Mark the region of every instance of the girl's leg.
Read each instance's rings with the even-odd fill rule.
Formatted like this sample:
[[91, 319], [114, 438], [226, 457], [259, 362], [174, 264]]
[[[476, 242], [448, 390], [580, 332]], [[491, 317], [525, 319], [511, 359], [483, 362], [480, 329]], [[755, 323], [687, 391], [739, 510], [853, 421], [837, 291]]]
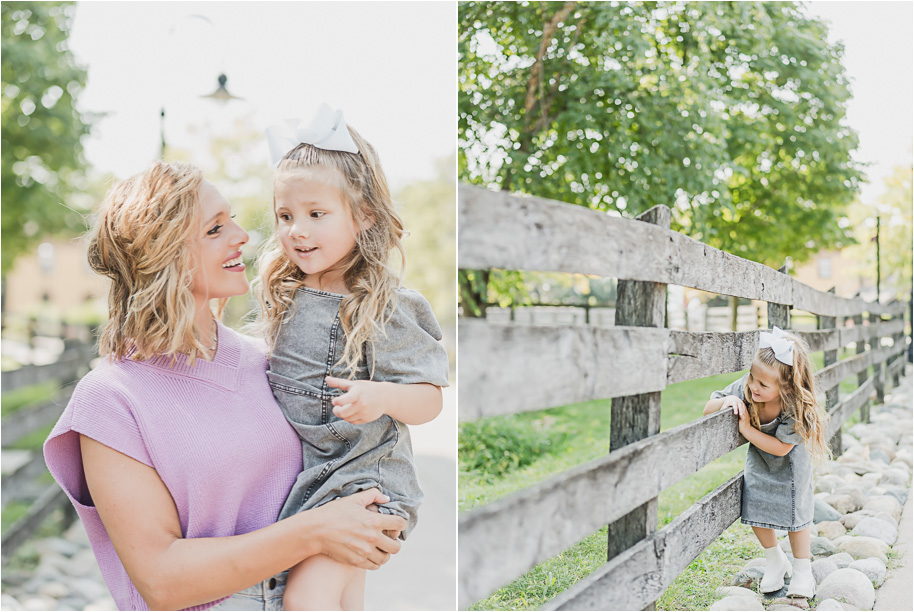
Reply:
[[364, 593], [365, 587], [366, 571], [354, 567], [355, 573], [343, 593], [341, 600], [343, 610], [351, 611], [359, 611], [364, 610]]
[[808, 527], [800, 531], [788, 533], [794, 558], [793, 569], [793, 578], [787, 593], [787, 596], [811, 598], [815, 596], [815, 581], [811, 570], [810, 549], [810, 531]]
[[754, 533], [765, 550], [766, 560], [764, 575], [758, 589], [763, 593], [768, 593], [780, 590], [784, 585], [784, 577], [792, 575], [792, 568], [783, 550], [779, 547], [775, 533], [773, 529], [752, 526]]
[[[316, 555], [301, 562], [290, 570], [287, 581], [283, 601], [284, 610], [334, 610], [363, 609], [364, 576], [364, 570], [340, 563], [324, 555]], [[356, 595], [347, 594], [353, 582], [357, 593], [362, 595], [357, 608], [343, 607], [352, 604]]]

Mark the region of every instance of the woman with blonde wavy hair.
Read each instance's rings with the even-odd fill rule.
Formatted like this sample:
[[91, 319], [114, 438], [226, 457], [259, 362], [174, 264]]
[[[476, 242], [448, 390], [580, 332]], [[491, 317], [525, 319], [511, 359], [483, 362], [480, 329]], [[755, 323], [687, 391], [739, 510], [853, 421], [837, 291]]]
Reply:
[[325, 556], [359, 568], [376, 569], [401, 547], [383, 532], [405, 529], [406, 520], [366, 509], [390, 500], [372, 488], [277, 522], [277, 516], [302, 467], [301, 445], [275, 401], [265, 375], [267, 359], [259, 345], [218, 322], [225, 300], [248, 290], [241, 250], [249, 235], [232, 220], [229, 204], [193, 165], [156, 163], [144, 172], [113, 186], [104, 202], [90, 240], [89, 261], [95, 271], [110, 278], [109, 320], [100, 334], [100, 353], [107, 358], [79, 382], [69, 403], [44, 446], [49, 469], [73, 503], [84, 524], [104, 578], [119, 609], [277, 609], [281, 605], [287, 569], [310, 557]]
[[[280, 515], [284, 518], [320, 507], [338, 497], [377, 486], [391, 501], [377, 506], [380, 512], [405, 518], [409, 524], [394, 534], [404, 540], [414, 527], [423, 496], [413, 462], [408, 426], [428, 422], [441, 412], [441, 387], [448, 385], [448, 358], [440, 341], [442, 333], [429, 304], [419, 293], [400, 287], [400, 276], [387, 262], [393, 251], [402, 257], [403, 224], [394, 208], [375, 148], [344, 122], [342, 114], [324, 105], [310, 126], [275, 126], [267, 134], [277, 172], [274, 181], [274, 237], [261, 258], [257, 295], [261, 303], [261, 323], [270, 344], [269, 383], [286, 416], [302, 440], [304, 466]], [[346, 610], [363, 609], [365, 571], [327, 557], [310, 557], [290, 570], [285, 599], [286, 609]]]

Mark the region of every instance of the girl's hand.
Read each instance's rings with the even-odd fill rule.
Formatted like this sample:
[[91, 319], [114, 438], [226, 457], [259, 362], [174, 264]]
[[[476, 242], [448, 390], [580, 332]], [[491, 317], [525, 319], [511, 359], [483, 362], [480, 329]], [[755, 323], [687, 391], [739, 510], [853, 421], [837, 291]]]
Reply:
[[753, 429], [751, 423], [746, 405], [741, 400], [735, 410], [735, 412], [739, 419], [738, 428], [741, 434], [745, 437], [747, 437], [746, 433], [749, 429]]
[[350, 380], [332, 377], [325, 377], [326, 382], [329, 386], [343, 390], [345, 393], [334, 398], [332, 402], [334, 406], [333, 413], [338, 417], [352, 424], [365, 424], [376, 420], [386, 413], [387, 395], [384, 390], [384, 386], [388, 383], [362, 380]]
[[731, 409], [734, 415], [738, 415], [740, 407], [744, 411], [746, 411], [746, 405], [739, 397], [731, 395], [723, 397], [723, 402], [719, 410]]

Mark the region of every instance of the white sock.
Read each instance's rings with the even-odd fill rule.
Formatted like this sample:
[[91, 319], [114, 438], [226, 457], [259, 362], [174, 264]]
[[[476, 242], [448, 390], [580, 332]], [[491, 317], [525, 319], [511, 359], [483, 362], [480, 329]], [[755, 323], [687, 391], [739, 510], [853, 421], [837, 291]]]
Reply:
[[805, 573], [811, 573], [811, 560], [808, 558], [794, 558], [793, 567], [795, 571]]

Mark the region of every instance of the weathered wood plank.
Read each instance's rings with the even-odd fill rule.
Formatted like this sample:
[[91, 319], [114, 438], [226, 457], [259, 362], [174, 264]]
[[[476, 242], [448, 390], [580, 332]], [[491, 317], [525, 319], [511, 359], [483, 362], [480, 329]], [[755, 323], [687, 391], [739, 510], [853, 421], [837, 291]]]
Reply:
[[738, 424], [731, 412], [718, 412], [629, 445], [604, 457], [564, 472], [534, 486], [465, 513], [459, 517], [459, 607], [464, 608], [514, 579], [537, 564], [555, 555], [606, 525], [622, 517], [697, 470], [746, 442], [738, 432]]
[[672, 344], [667, 379], [668, 384], [746, 369], [750, 366], [758, 347], [758, 331], [717, 333], [713, 332], [694, 332], [670, 331], [670, 339]]
[[687, 286], [722, 294], [785, 303], [790, 303], [792, 286], [788, 276], [781, 277], [772, 269], [703, 244], [682, 234], [630, 219], [622, 219], [582, 207], [536, 197], [495, 192], [462, 184], [458, 190], [459, 240], [458, 266], [468, 269], [500, 268], [578, 273]]
[[60, 390], [53, 400], [31, 407], [26, 406], [3, 419], [2, 428], [0, 428], [0, 443], [6, 446], [37, 430], [55, 421], [63, 411], [75, 387], [71, 384]]
[[840, 430], [842, 425], [850, 416], [854, 412], [862, 407], [870, 401], [871, 397], [875, 392], [874, 379], [868, 379], [865, 383], [845, 398], [829, 413], [830, 419], [826, 429], [826, 438], [830, 439]]
[[903, 358], [900, 358], [894, 361], [887, 367], [886, 372], [887, 376], [897, 377], [903, 370], [905, 362]]
[[637, 393], [660, 391], [666, 387], [668, 330], [636, 327], [595, 328], [579, 326], [535, 327], [488, 323], [483, 320], [460, 319], [459, 326], [460, 374], [461, 379], [460, 418], [464, 420], [545, 408], [594, 399], [615, 397]]
[[742, 471], [691, 507], [663, 529], [612, 560], [544, 606], [545, 610], [641, 610], [649, 603], [656, 600], [684, 569], [728, 527], [739, 518], [742, 492]]

